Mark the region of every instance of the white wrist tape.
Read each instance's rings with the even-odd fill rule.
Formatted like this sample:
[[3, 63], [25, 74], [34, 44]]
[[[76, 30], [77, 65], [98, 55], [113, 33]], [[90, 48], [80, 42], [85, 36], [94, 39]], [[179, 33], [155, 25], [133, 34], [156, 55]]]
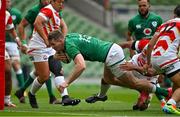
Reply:
[[16, 42], [20, 41], [19, 37], [17, 37], [15, 38]]
[[59, 88], [60, 85], [65, 82], [64, 77], [65, 76], [57, 76], [59, 77], [55, 77], [55, 79], [54, 79], [56, 87]]

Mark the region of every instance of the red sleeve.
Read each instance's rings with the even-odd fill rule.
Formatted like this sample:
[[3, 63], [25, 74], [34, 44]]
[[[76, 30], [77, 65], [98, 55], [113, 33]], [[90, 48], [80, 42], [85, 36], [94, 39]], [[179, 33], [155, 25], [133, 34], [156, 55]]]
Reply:
[[150, 40], [148, 39], [141, 39], [138, 44], [138, 46], [137, 50], [142, 51], [147, 44], [148, 44]]
[[47, 8], [42, 8], [40, 11], [40, 13], [44, 14], [45, 16], [49, 18], [53, 17], [53, 14], [51, 9]]
[[13, 22], [12, 17], [10, 16], [7, 22], [7, 25], [10, 24], [14, 23]]

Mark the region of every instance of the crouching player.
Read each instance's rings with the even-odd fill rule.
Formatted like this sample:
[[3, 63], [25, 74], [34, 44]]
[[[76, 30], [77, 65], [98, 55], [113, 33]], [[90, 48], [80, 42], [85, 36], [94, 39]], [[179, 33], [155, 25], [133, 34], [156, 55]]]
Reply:
[[180, 100], [180, 61], [178, 55], [180, 43], [180, 5], [178, 5], [174, 10], [174, 14], [175, 18], [166, 22], [159, 27], [156, 32], [154, 36], [150, 42], [147, 51], [147, 68], [151, 66], [152, 65], [155, 70], [159, 73], [163, 73], [167, 75], [171, 80], [173, 83], [173, 93], [172, 97], [171, 97], [163, 108], [163, 111], [167, 113], [171, 113], [180, 114], [180, 110], [179, 112], [177, 108], [176, 110], [176, 102], [177, 104]]

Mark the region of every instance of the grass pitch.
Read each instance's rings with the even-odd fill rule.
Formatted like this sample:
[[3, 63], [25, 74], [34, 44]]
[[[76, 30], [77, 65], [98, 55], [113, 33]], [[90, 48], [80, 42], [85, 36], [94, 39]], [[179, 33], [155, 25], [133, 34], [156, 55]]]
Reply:
[[[54, 116], [61, 116], [70, 117], [74, 116], [79, 117], [108, 117], [129, 116], [177, 116], [175, 115], [168, 115], [162, 112], [160, 106], [160, 104], [155, 96], [154, 96], [150, 106], [148, 110], [144, 111], [133, 111], [132, 109], [132, 105], [136, 102], [138, 94], [137, 92], [132, 90], [118, 87], [113, 87], [109, 90], [108, 95], [108, 100], [105, 102], [99, 102], [92, 104], [90, 104], [86, 103], [84, 99], [89, 96], [98, 92], [99, 90], [99, 86], [97, 85], [79, 85], [76, 84], [69, 87], [69, 92], [71, 95], [71, 97], [81, 98], [81, 102], [79, 105], [75, 106], [64, 106], [66, 107], [59, 105], [51, 105], [49, 104], [49, 100], [46, 89], [41, 89], [37, 94], [37, 100], [39, 105], [39, 109], [32, 109], [29, 104], [28, 102], [28, 98], [26, 98], [26, 104], [20, 104], [14, 95], [12, 95], [12, 100], [18, 106], [15, 108], [5, 108], [5, 110], [0, 112], [0, 116], [31, 116], [43, 116], [47, 117]], [[55, 91], [57, 97], [59, 98], [58, 93], [59, 92]], [[15, 92], [13, 90], [12, 94]]]

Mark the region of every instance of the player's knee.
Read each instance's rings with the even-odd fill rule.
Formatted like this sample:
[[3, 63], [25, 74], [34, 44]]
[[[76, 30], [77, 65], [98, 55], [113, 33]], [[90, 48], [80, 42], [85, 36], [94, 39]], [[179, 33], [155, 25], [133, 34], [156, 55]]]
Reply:
[[45, 81], [44, 82], [48, 80], [49, 78], [50, 73], [41, 73], [43, 74], [39, 74], [39, 79], [40, 77], [41, 81]]
[[105, 81], [102, 77], [101, 81], [102, 82], [100, 83], [105, 85], [109, 83], [105, 82]]
[[63, 71], [61, 63], [59, 60], [56, 60], [52, 57], [54, 56], [50, 56], [48, 60], [49, 66], [50, 71], [55, 75], [55, 77], [59, 76], [63, 76]]

